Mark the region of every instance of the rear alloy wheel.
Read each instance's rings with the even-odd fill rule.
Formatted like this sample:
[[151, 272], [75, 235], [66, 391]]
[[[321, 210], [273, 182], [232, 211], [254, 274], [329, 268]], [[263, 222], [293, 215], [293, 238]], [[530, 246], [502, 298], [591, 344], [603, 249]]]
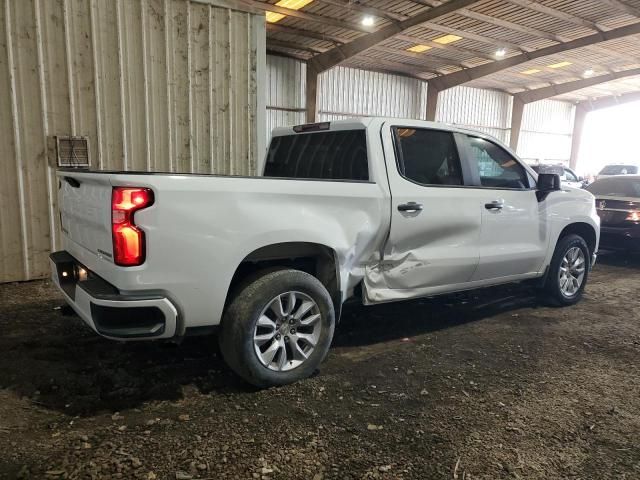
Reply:
[[332, 299], [323, 284], [310, 274], [299, 270], [284, 270], [268, 271], [241, 288], [225, 312], [219, 338], [221, 351], [228, 365], [246, 381], [261, 388], [291, 383], [313, 374], [327, 354], [334, 333], [335, 315]]
[[588, 279], [590, 255], [587, 245], [583, 238], [575, 234], [571, 234], [559, 239], [549, 269], [545, 289], [553, 303], [561, 306], [572, 305], [578, 302], [581, 298]]
[[254, 343], [255, 351], [262, 365], [272, 370], [279, 371], [286, 371], [299, 367], [313, 352], [320, 338], [322, 328], [321, 315], [318, 305], [311, 297], [301, 292], [291, 291], [278, 295], [272, 299], [259, 316], [254, 333]]

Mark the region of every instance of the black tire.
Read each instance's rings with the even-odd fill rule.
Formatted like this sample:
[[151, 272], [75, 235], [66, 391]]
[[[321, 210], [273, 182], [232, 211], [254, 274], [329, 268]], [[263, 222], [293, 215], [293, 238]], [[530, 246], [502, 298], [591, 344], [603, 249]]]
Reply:
[[[273, 271], [267, 271], [247, 283], [238, 290], [224, 313], [219, 338], [221, 352], [226, 362], [232, 370], [250, 384], [260, 388], [289, 384], [308, 377], [314, 373], [327, 355], [333, 336], [335, 325], [335, 312], [330, 294], [321, 282], [312, 275], [298, 270], [284, 269]], [[315, 301], [321, 316], [319, 321], [320, 335], [315, 347], [306, 360], [296, 367], [285, 371], [276, 371], [268, 368], [259, 359], [254, 346], [254, 334], [259, 317], [270, 301], [279, 295], [290, 291], [301, 292]]]
[[[569, 234], [558, 241], [551, 261], [544, 288], [547, 298], [553, 305], [560, 306], [567, 306], [575, 304], [581, 299], [588, 280], [591, 258], [588, 247], [584, 239], [578, 235], [574, 234]], [[584, 276], [581, 284], [577, 291], [572, 295], [566, 295], [562, 290], [560, 284], [560, 267], [563, 259], [568, 251], [575, 247], [580, 248], [584, 256], [585, 264]]]

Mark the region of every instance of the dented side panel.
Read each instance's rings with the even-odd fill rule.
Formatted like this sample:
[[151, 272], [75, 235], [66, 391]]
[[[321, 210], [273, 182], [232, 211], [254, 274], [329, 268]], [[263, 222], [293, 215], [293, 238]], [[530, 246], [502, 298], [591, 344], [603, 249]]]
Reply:
[[[454, 187], [426, 186], [415, 183], [403, 177], [397, 169], [390, 123], [382, 126], [382, 136], [390, 188], [392, 193], [391, 218], [391, 228], [383, 250], [383, 260], [369, 265], [365, 281], [366, 301], [373, 303], [419, 296], [427, 289], [447, 285], [461, 284], [470, 280], [479, 263], [479, 243], [481, 228], [480, 192], [473, 189]], [[398, 207], [412, 202], [419, 204], [423, 209], [415, 212], [399, 211]], [[404, 121], [401, 125], [411, 127], [413, 122]], [[424, 127], [424, 124], [416, 123], [415, 127]]]

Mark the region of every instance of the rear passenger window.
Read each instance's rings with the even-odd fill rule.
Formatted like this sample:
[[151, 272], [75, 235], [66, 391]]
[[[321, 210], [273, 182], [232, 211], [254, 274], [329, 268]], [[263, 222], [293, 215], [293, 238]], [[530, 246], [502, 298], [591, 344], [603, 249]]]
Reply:
[[472, 166], [477, 169], [480, 177], [481, 185], [486, 187], [518, 189], [525, 189], [529, 188], [530, 182], [526, 171], [522, 165], [505, 150], [490, 141], [477, 137], [468, 137], [470, 146]]
[[369, 175], [365, 130], [346, 130], [344, 131], [327, 131], [314, 133], [298, 134], [274, 137], [271, 142], [267, 156], [264, 175], [268, 177], [337, 180], [346, 180], [369, 181]]
[[417, 183], [427, 185], [463, 185], [460, 161], [456, 145], [452, 133], [438, 130], [406, 128], [395, 127], [394, 134], [398, 159], [398, 164], [401, 174], [408, 179]]

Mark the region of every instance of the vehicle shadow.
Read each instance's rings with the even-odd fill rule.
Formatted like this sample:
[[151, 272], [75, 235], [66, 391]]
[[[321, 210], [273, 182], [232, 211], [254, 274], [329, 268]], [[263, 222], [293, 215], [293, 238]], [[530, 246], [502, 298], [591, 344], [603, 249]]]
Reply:
[[[189, 337], [180, 345], [151, 342], [118, 343], [102, 339], [89, 330], [78, 317], [62, 317], [54, 308], [60, 304], [59, 300], [44, 299], [38, 302], [29, 297], [26, 302], [12, 306], [0, 322], [0, 327], [8, 333], [0, 337], [0, 389], [9, 389], [36, 404], [71, 415], [91, 416], [101, 412], [121, 411], [139, 406], [147, 401], [178, 400], [184, 397], [186, 388], [194, 388], [203, 393], [215, 392], [225, 394], [250, 393], [255, 391], [232, 373], [223, 363], [214, 337]], [[361, 346], [419, 335], [479, 320], [499, 313], [536, 305], [536, 300], [531, 288], [513, 285], [419, 300], [368, 307], [349, 305], [345, 307], [343, 319], [337, 329], [333, 345], [338, 347]]]
[[491, 317], [503, 313], [523, 308], [530, 308], [541, 305], [535, 291], [530, 285], [514, 284], [435, 297], [373, 306], [351, 305], [345, 306], [340, 324], [334, 337], [333, 346], [343, 347], [364, 345], [411, 337], [449, 328]]
[[607, 250], [599, 252], [596, 267], [597, 269], [597, 264], [601, 264], [610, 266], [636, 268], [640, 269], [640, 253], [631, 253], [619, 251], [608, 251]]

